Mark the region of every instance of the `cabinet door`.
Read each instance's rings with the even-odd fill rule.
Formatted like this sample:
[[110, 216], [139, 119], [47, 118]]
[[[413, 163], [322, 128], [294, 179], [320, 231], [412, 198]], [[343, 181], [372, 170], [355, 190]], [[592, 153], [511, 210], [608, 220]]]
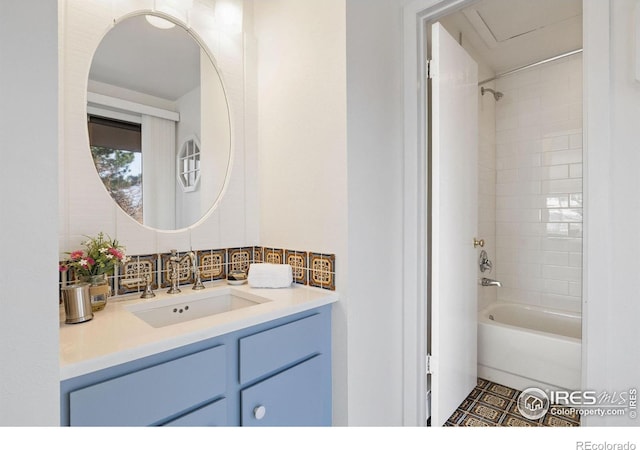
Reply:
[[330, 328], [326, 327], [326, 318], [320, 314], [317, 314], [304, 318], [242, 338], [239, 343], [240, 349], [240, 382], [244, 384], [272, 372], [276, 372], [281, 368], [306, 359], [315, 354], [322, 353], [324, 349], [323, 342], [329, 342]]
[[241, 391], [241, 417], [243, 426], [331, 426], [331, 386], [328, 359], [323, 355], [318, 355], [310, 359], [246, 389]]
[[214, 402], [197, 409], [189, 413], [171, 421], [162, 426], [177, 427], [196, 427], [227, 426], [227, 408], [226, 399], [223, 398]]
[[70, 426], [142, 426], [155, 424], [182, 411], [186, 411], [194, 406], [222, 395], [226, 390], [226, 350], [224, 344], [216, 347], [83, 388], [69, 393], [70, 411]]

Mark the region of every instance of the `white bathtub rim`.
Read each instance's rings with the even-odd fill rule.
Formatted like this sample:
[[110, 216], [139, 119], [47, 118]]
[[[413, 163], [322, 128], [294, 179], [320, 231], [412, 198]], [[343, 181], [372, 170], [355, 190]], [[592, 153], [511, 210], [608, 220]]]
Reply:
[[559, 315], [573, 319], [577, 319], [581, 320], [581, 314], [575, 312], [552, 309], [552, 308], [509, 302], [497, 301], [493, 302], [478, 313], [478, 321], [479, 325], [483, 324], [489, 326], [496, 326], [526, 333], [543, 336], [560, 341], [567, 341], [579, 344], [582, 344], [582, 339], [538, 330], [524, 327], [511, 325], [495, 320], [489, 319], [489, 315], [494, 309], [504, 306], [532, 310], [539, 312]]

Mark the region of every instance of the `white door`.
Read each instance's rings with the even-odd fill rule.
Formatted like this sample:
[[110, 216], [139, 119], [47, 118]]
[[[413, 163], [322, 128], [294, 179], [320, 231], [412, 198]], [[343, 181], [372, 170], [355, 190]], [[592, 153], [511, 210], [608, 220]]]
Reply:
[[431, 302], [432, 406], [431, 424], [437, 426], [442, 425], [477, 384], [477, 252], [473, 244], [477, 229], [478, 84], [476, 63], [440, 24], [432, 25], [431, 99], [432, 103], [431, 182]]

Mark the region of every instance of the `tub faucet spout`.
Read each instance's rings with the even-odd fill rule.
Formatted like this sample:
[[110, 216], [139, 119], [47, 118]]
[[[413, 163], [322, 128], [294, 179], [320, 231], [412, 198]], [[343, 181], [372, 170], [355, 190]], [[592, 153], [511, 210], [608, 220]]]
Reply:
[[502, 286], [501, 282], [498, 281], [493, 279], [486, 278], [482, 278], [481, 281], [481, 285], [484, 286], [493, 286], [500, 287]]

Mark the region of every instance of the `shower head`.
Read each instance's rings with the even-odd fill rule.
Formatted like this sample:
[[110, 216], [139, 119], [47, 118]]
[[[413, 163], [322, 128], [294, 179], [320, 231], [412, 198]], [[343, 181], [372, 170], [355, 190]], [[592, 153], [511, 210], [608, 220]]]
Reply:
[[489, 92], [493, 94], [495, 100], [498, 101], [504, 96], [504, 94], [500, 92], [489, 88], [481, 87], [481, 94], [483, 95], [486, 93], [484, 92]]

